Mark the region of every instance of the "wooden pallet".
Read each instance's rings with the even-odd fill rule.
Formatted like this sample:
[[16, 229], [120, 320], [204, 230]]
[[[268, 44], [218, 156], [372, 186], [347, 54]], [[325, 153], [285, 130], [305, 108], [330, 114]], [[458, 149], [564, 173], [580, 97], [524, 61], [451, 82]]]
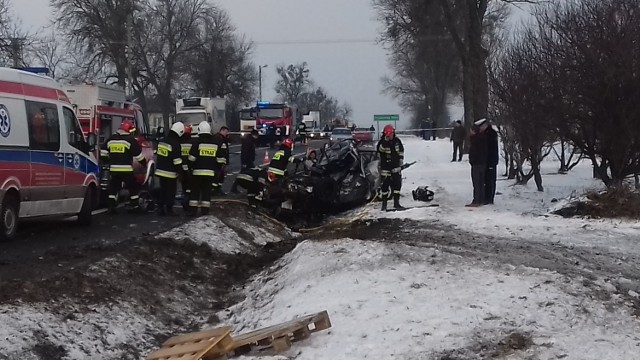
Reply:
[[231, 349], [234, 355], [238, 355], [247, 353], [254, 349], [260, 350], [271, 349], [274, 353], [279, 353], [287, 350], [291, 347], [291, 343], [306, 339], [313, 333], [330, 328], [331, 324], [327, 311], [323, 311], [315, 314], [308, 315], [283, 323], [271, 326], [253, 331], [233, 337], [233, 345]]
[[159, 350], [152, 353], [147, 356], [146, 360], [227, 360], [226, 354], [232, 349], [233, 341], [231, 335], [232, 327], [222, 327], [209, 330], [181, 335], [173, 337], [164, 342]]

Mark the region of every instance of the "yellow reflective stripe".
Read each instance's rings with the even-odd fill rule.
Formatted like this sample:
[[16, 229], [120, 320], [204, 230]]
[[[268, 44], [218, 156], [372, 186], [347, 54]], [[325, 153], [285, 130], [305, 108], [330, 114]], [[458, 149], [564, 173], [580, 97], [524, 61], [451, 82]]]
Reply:
[[389, 176], [391, 175], [391, 171], [387, 170], [381, 170], [381, 175], [384, 176]]
[[226, 164], [226, 159], [224, 158], [218, 158], [216, 159], [217, 163], [222, 164]]
[[180, 165], [182, 164], [182, 160], [181, 158], [177, 158], [173, 160], [173, 164], [176, 165]]
[[110, 165], [110, 171], [115, 172], [122, 172], [133, 171], [133, 166], [131, 165]]
[[130, 200], [137, 200], [139, 199], [139, 195], [132, 195], [131, 197], [130, 195]]
[[145, 158], [143, 154], [142, 153], [134, 158], [136, 159], [136, 160], [140, 162], [144, 160]]
[[215, 174], [214, 170], [204, 169], [194, 169], [192, 173], [192, 175], [197, 176], [215, 176]]
[[400, 194], [400, 191], [398, 190], [394, 190], [393, 193], [396, 194]]
[[274, 154], [272, 159], [274, 160], [278, 160], [283, 156], [285, 155], [283, 150], [280, 150], [278, 151]]
[[189, 155], [188, 160], [192, 162], [195, 162], [197, 159], [195, 156]]
[[189, 206], [193, 207], [197, 207], [199, 203], [197, 200], [190, 200], [189, 202]]
[[101, 149], [100, 152], [101, 156], [106, 157], [108, 157], [109, 153], [109, 151], [107, 150]]
[[158, 176], [168, 178], [177, 178], [177, 173], [175, 172], [162, 170], [160, 169], [156, 169], [155, 171], [155, 175]]
[[243, 174], [238, 174], [237, 177], [237, 179], [240, 179], [249, 181], [253, 181], [253, 177], [249, 175]]
[[285, 172], [286, 171], [275, 168], [271, 168], [271, 167], [267, 170], [270, 172], [276, 175], [279, 175], [284, 176]]
[[211, 203], [210, 201], [201, 201], [199, 205], [199, 207], [202, 207], [206, 208], [210, 207]]
[[127, 148], [130, 148], [131, 146], [130, 142], [125, 140], [111, 140], [107, 142], [107, 147], [109, 147], [112, 145], [121, 145]]
[[187, 171], [189, 168], [190, 167], [186, 164], [183, 164], [182, 166], [183, 170]]
[[117, 199], [117, 195], [109, 195], [108, 198], [111, 199], [115, 199], [113, 200]]
[[199, 151], [198, 152], [200, 156], [215, 157], [217, 153], [218, 147], [217, 145], [213, 144], [200, 144], [198, 149]]

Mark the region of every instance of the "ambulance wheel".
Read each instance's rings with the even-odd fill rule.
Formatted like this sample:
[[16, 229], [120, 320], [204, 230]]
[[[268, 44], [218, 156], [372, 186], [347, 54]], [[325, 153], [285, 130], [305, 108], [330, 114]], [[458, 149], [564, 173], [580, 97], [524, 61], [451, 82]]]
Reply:
[[9, 240], [15, 237], [17, 230], [18, 225], [19, 207], [18, 199], [16, 198], [15, 194], [9, 193], [5, 197], [0, 208], [0, 240]]
[[91, 225], [92, 221], [92, 216], [93, 206], [95, 195], [94, 197], [95, 192], [95, 188], [91, 186], [87, 188], [83, 202], [81, 210], [78, 214], [78, 224], [83, 226], [87, 226]]

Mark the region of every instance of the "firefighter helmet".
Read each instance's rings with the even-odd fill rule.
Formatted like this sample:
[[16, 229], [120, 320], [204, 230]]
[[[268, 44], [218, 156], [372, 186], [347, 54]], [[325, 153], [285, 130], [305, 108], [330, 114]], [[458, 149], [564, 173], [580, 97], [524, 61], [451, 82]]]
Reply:
[[395, 132], [395, 130], [392, 125], [386, 125], [383, 129], [383, 134], [386, 135], [393, 135]]
[[288, 148], [291, 149], [293, 145], [293, 140], [291, 138], [287, 138], [283, 141], [282, 145], [283, 145]]
[[132, 129], [134, 129], [134, 125], [131, 120], [127, 119], [126, 119], [120, 124], [119, 129], [129, 134]]
[[192, 131], [192, 127], [191, 124], [184, 124], [185, 134], [187, 135], [191, 135]]
[[206, 121], [203, 121], [199, 124], [198, 129], [198, 133], [201, 134], [210, 134], [211, 132], [211, 128], [210, 124]]
[[171, 130], [172, 131], [178, 135], [180, 138], [185, 132], [185, 127], [183, 123], [181, 122], [177, 122], [172, 125]]

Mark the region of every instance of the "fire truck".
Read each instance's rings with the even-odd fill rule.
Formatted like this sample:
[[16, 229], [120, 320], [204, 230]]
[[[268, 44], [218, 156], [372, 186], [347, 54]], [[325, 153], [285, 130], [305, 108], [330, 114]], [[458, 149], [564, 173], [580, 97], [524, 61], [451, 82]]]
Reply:
[[261, 143], [272, 143], [275, 141], [282, 141], [285, 137], [290, 137], [295, 130], [295, 125], [298, 119], [298, 112], [296, 106], [280, 103], [258, 102], [256, 108], [256, 128], [258, 129], [261, 139]]
[[[143, 109], [137, 104], [127, 101], [124, 90], [118, 87], [104, 84], [85, 83], [87, 84], [65, 86], [65, 90], [70, 100], [85, 135], [96, 134], [97, 142], [95, 157], [100, 160], [99, 150], [102, 145], [112, 134], [116, 132], [123, 120], [128, 119], [132, 121], [136, 127], [135, 137], [141, 146], [148, 165], [144, 167], [136, 162], [134, 166], [134, 170], [138, 184], [145, 184], [153, 173], [153, 147], [148, 126], [143, 115]], [[103, 170], [101, 174], [100, 187], [105, 191], [108, 184], [108, 173]]]

